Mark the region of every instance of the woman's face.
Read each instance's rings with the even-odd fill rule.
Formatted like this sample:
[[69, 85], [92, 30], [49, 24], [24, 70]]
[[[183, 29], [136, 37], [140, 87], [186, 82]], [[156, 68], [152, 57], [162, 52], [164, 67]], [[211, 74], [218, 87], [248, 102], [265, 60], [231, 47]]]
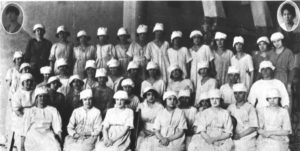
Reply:
[[271, 68], [262, 68], [261, 70], [262, 78], [264, 79], [271, 78], [272, 72], [273, 72]]
[[229, 82], [233, 83], [237, 83], [239, 79], [239, 74], [228, 74], [228, 78]]
[[90, 77], [90, 78], [95, 76], [96, 69], [92, 68], [87, 68], [86, 71], [88, 77]]
[[241, 43], [236, 43], [235, 46], [237, 52], [242, 52], [243, 50], [243, 44]]
[[83, 103], [83, 107], [87, 109], [90, 109], [92, 106], [92, 97], [88, 97], [90, 98], [86, 98], [82, 99]]
[[182, 77], [182, 73], [181, 73], [180, 69], [176, 69], [172, 71], [171, 74], [174, 80], [180, 79]]
[[258, 46], [260, 51], [264, 52], [267, 51], [267, 43], [262, 41], [260, 42], [259, 42]]
[[220, 105], [220, 98], [210, 98], [210, 102], [212, 107], [219, 107]]
[[27, 79], [29, 80], [26, 80], [22, 83], [24, 83], [24, 88], [27, 90], [31, 90], [33, 86], [33, 80], [31, 79]]
[[200, 69], [199, 70], [199, 74], [204, 77], [208, 75], [207, 74], [208, 68], [202, 68]]
[[15, 12], [8, 12], [6, 15], [7, 18], [11, 23], [16, 22], [17, 22], [18, 16]]
[[22, 63], [23, 59], [21, 58], [16, 58], [15, 60], [15, 64], [18, 66], [20, 66]]
[[167, 107], [171, 108], [175, 108], [177, 104], [177, 98], [175, 96], [171, 96], [166, 99], [166, 103]]
[[74, 88], [75, 89], [79, 89], [77, 90], [81, 89], [82, 86], [80, 80], [76, 79], [74, 80], [73, 80], [72, 85]]
[[82, 44], [87, 44], [88, 41], [87, 36], [82, 36], [80, 37], [79, 38], [79, 43]]
[[293, 23], [293, 17], [289, 10], [288, 9], [284, 9], [286, 10], [283, 10], [282, 16], [284, 21], [284, 23], [289, 24]]
[[152, 91], [148, 91], [146, 94], [146, 99], [148, 103], [154, 103], [155, 101], [155, 96], [153, 92]]
[[138, 74], [138, 69], [131, 69], [128, 71], [129, 77], [136, 77]]
[[283, 45], [282, 44], [282, 40], [275, 40], [277, 41], [272, 41], [274, 46], [276, 49], [280, 49]]
[[267, 98], [267, 102], [268, 101], [270, 106], [275, 106], [273, 107], [278, 106], [279, 106], [279, 102], [280, 98], [276, 97], [272, 97], [274, 98]]
[[45, 107], [47, 105], [47, 101], [49, 98], [48, 94], [41, 94], [37, 96], [36, 99], [36, 103], [38, 107]]
[[120, 108], [124, 108], [125, 106], [125, 101], [127, 100], [123, 99], [115, 99], [115, 103], [116, 101], [115, 106], [115, 107]]
[[155, 39], [160, 40], [162, 38], [163, 32], [164, 31], [156, 31], [154, 32], [155, 36]]
[[121, 43], [126, 43], [128, 39], [128, 35], [122, 35], [118, 36]]
[[107, 77], [98, 77], [98, 83], [101, 85], [106, 85], [107, 79]]
[[201, 41], [201, 37], [199, 36], [195, 36], [191, 39], [193, 40], [193, 44], [196, 45], [200, 45]]
[[38, 38], [42, 38], [44, 35], [45, 31], [43, 29], [39, 28], [35, 30], [35, 36]]
[[58, 37], [60, 40], [66, 40], [67, 38], [67, 33], [65, 32], [59, 32]]
[[243, 102], [246, 98], [246, 92], [234, 92], [234, 95], [237, 102]]
[[117, 74], [118, 76], [118, 67], [110, 67], [109, 69], [112, 75], [116, 76]]
[[54, 82], [50, 83], [50, 88], [56, 90], [59, 88], [59, 82], [57, 81], [52, 81]]
[[178, 46], [180, 45], [181, 39], [180, 37], [175, 37], [177, 38], [174, 38], [172, 42], [173, 42], [173, 45]]
[[190, 101], [190, 97], [184, 96], [182, 97], [180, 97], [178, 103], [178, 105], [179, 107], [184, 106], [188, 106]]
[[147, 33], [140, 33], [139, 35], [138, 33], [138, 37], [139, 41], [144, 42], [147, 40]]
[[98, 40], [100, 44], [103, 44], [107, 42], [107, 36], [105, 35], [100, 35], [102, 36], [98, 36]]
[[67, 72], [67, 66], [65, 65], [61, 66], [59, 66], [58, 69], [60, 75], [65, 75]]
[[22, 69], [21, 73], [30, 73], [31, 70], [30, 67], [26, 67]]
[[218, 48], [224, 48], [224, 44], [225, 40], [223, 39], [216, 39], [215, 42], [216, 40], [216, 44]]
[[43, 73], [44, 80], [48, 80], [50, 76], [50, 74], [48, 73], [44, 74]]
[[123, 90], [125, 91], [130, 95], [132, 92], [133, 87], [129, 85], [125, 85], [124, 87], [123, 85]]
[[157, 69], [149, 69], [148, 71], [149, 73], [150, 78], [151, 77], [155, 77], [157, 73]]

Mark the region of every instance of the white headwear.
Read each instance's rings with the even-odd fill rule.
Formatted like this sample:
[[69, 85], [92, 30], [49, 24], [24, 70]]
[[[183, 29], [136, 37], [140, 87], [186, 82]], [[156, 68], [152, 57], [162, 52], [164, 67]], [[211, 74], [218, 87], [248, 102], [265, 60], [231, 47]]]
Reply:
[[275, 41], [284, 39], [284, 35], [280, 32], [276, 32], [272, 34], [270, 39], [272, 42]]
[[197, 66], [197, 71], [198, 71], [203, 68], [209, 68], [209, 63], [205, 61], [202, 61], [198, 63]]
[[228, 74], [239, 74], [239, 70], [234, 66], [230, 66], [228, 69], [227, 75]]
[[85, 70], [89, 68], [97, 69], [96, 68], [96, 64], [95, 60], [88, 60], [87, 62], [86, 60]]
[[139, 65], [134, 61], [130, 61], [132, 62], [129, 62], [127, 69], [127, 71], [131, 69], [138, 69], [139, 67]]
[[247, 92], [248, 91], [245, 85], [246, 84], [240, 83], [236, 83], [238, 84], [234, 84], [233, 87], [233, 91], [236, 92]]
[[25, 63], [22, 63], [19, 69], [19, 71], [20, 71], [27, 67], [31, 68], [31, 65], [29, 63], [23, 62]]
[[224, 33], [220, 32], [216, 32], [215, 35], [214, 39], [216, 40], [217, 39], [226, 39], [227, 37], [228, 36]]
[[201, 102], [202, 100], [206, 100], [209, 99], [208, 93], [206, 92], [204, 92], [200, 94], [199, 100], [195, 100], [195, 104], [197, 104]]
[[45, 66], [40, 68], [40, 73], [43, 74], [50, 74], [52, 70], [50, 66]]
[[259, 66], [259, 71], [261, 74], [261, 70], [264, 68], [271, 68], [273, 71], [275, 69], [275, 65], [274, 67], [271, 61], [262, 61]]
[[129, 96], [128, 98], [128, 93], [126, 91], [120, 90], [116, 92], [113, 97], [115, 99], [121, 99], [128, 100]]
[[109, 30], [105, 27], [99, 27], [97, 31], [97, 36], [100, 36], [107, 35], [107, 30]]
[[67, 32], [67, 30], [65, 26], [63, 25], [62, 25], [58, 27], [56, 32], [57, 34], [61, 32]]
[[178, 64], [173, 64], [169, 66], [168, 69], [169, 74], [170, 73], [175, 70], [177, 69], [181, 69], [180, 68]]
[[27, 80], [33, 80], [33, 78], [32, 74], [28, 73], [23, 73], [25, 74], [21, 74], [20, 79], [21, 84], [22, 83]]
[[66, 60], [63, 58], [61, 58], [56, 61], [57, 67], [57, 68], [63, 66], [67, 66], [68, 65]]
[[259, 37], [257, 40], [257, 44], [261, 43], [259, 42], [264, 42], [268, 44], [270, 43], [270, 42], [267, 36], [261, 36], [263, 37]]
[[52, 76], [48, 79], [47, 84], [51, 84], [52, 82], [57, 81], [60, 83], [61, 86], [62, 84], [60, 81], [59, 77], [57, 76]]
[[143, 93], [143, 95], [149, 91], [152, 90], [156, 92], [155, 88], [151, 86], [147, 86], [149, 87], [144, 88]]
[[221, 98], [221, 91], [218, 89], [212, 89], [210, 90], [209, 90], [208, 94], [209, 98]]
[[84, 30], [80, 30], [77, 34], [77, 38], [84, 36], [88, 36], [86, 31]]
[[158, 31], [164, 31], [164, 25], [161, 23], [156, 23], [153, 29], [153, 32]]
[[92, 89], [86, 89], [80, 92], [80, 100], [90, 98], [94, 97], [93, 96]]
[[18, 58], [22, 58], [23, 56], [23, 55], [22, 51], [15, 51], [14, 55], [13, 56], [13, 60], [17, 59]]
[[190, 38], [192, 38], [197, 35], [202, 36], [203, 36], [202, 32], [198, 30], [193, 30], [190, 34]]
[[78, 80], [82, 82], [83, 83], [84, 83], [83, 80], [78, 76], [80, 75], [72, 75], [69, 79], [69, 85], [71, 85], [74, 80]]
[[121, 84], [122, 87], [127, 86], [129, 86], [134, 87], [135, 85], [133, 81], [129, 78], [125, 79], [124, 79]]
[[150, 61], [147, 65], [146, 70], [154, 69], [158, 69], [159, 68], [157, 64], [158, 63], [156, 63], [152, 61]]
[[48, 92], [49, 92], [47, 88], [43, 87], [37, 87], [34, 92], [34, 98], [36, 99], [37, 96], [44, 94], [48, 94]]
[[37, 30], [39, 28], [45, 30], [45, 26], [41, 24], [35, 24], [33, 27], [33, 31]]
[[276, 88], [272, 88], [268, 90], [266, 96], [266, 98], [277, 98], [275, 97], [280, 98], [281, 98], [281, 96], [280, 91]]
[[235, 36], [233, 42], [233, 46], [234, 48], [235, 44], [240, 43], [244, 44], [244, 38], [241, 36]]
[[180, 31], [173, 31], [171, 35], [171, 40], [172, 42], [174, 38], [180, 37], [181, 39], [182, 35], [182, 32]]
[[191, 97], [191, 93], [190, 90], [180, 90], [178, 96], [178, 98], [183, 97]]
[[111, 60], [107, 62], [107, 66], [110, 68], [115, 67], [119, 67], [120, 66], [120, 62], [117, 60], [113, 58]]
[[138, 26], [137, 31], [138, 34], [145, 33], [149, 32], [148, 31], [148, 26], [146, 25], [142, 24]]
[[95, 76], [96, 78], [101, 77], [107, 77], [107, 70], [105, 68], [101, 68], [96, 70], [96, 75]]
[[126, 28], [122, 27], [118, 29], [117, 36], [125, 35], [129, 35]]
[[163, 100], [165, 100], [170, 97], [173, 96], [175, 96], [177, 99], [177, 93], [174, 91], [166, 91], [163, 96]]

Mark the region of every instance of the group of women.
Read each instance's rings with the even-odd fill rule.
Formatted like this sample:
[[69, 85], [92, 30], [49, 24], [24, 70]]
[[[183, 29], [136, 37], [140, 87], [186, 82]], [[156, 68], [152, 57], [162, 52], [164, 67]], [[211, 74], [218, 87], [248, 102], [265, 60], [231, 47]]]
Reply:
[[53, 44], [43, 37], [46, 31], [42, 24], [37, 24], [32, 28], [36, 36], [28, 42], [25, 53], [16, 51], [13, 57], [14, 66], [7, 73], [6, 80], [9, 86], [9, 97], [11, 116], [9, 122], [11, 130], [14, 134], [14, 145], [18, 150], [25, 151], [119, 151], [135, 150], [140, 151], [196, 151], [200, 150], [215, 151], [289, 151], [289, 141], [288, 137], [292, 132], [289, 112], [291, 104], [290, 95], [296, 61], [293, 53], [282, 44], [283, 34], [279, 32], [272, 34], [270, 38], [263, 36], [257, 39], [258, 50], [252, 56], [246, 53], [244, 47], [245, 41], [243, 37], [239, 36], [234, 37], [232, 44], [234, 51], [225, 48], [224, 43], [227, 38], [226, 34], [222, 32], [216, 32], [214, 38], [214, 47], [203, 44], [203, 35], [201, 31], [197, 30], [192, 31], [190, 35], [193, 45], [189, 50], [181, 44], [182, 36], [182, 31], [172, 31], [170, 44], [163, 38], [164, 28], [163, 23], [156, 23], [153, 29], [156, 38], [152, 42], [147, 41], [148, 25], [139, 25], [136, 31], [137, 36], [136, 41], [129, 43], [129, 34], [125, 28], [120, 28], [117, 33], [119, 43], [114, 46], [108, 42], [107, 27], [99, 27], [97, 31], [98, 42], [95, 46], [88, 43], [90, 36], [82, 29], [77, 34], [78, 46], [74, 46], [66, 39], [70, 34], [64, 26], [58, 26], [56, 35], [59, 41]]

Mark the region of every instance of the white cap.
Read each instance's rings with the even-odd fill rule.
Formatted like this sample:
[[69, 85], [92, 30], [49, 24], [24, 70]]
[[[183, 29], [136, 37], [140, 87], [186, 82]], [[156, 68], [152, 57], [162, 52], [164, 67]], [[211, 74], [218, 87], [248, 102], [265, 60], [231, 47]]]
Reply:
[[48, 79], [47, 84], [51, 84], [52, 82], [57, 81], [60, 83], [61, 86], [62, 84], [60, 81], [59, 77], [57, 76], [52, 76]]
[[56, 32], [57, 34], [61, 32], [67, 32], [67, 30], [65, 26], [63, 25], [62, 25], [58, 27]]
[[169, 74], [170, 73], [175, 70], [177, 69], [181, 69], [180, 68], [178, 64], [173, 64], [169, 66], [168, 69]]
[[272, 88], [268, 90], [266, 96], [266, 98], [277, 98], [275, 97], [280, 98], [281, 98], [281, 96], [280, 91], [276, 88]]
[[234, 48], [235, 44], [240, 43], [244, 44], [244, 38], [241, 36], [235, 36], [233, 42], [233, 46]]
[[259, 42], [264, 42], [268, 44], [270, 43], [270, 42], [267, 36], [261, 36], [263, 37], [259, 37], [257, 40], [257, 44], [261, 43]]
[[166, 91], [163, 96], [163, 100], [165, 100], [170, 97], [173, 96], [175, 96], [177, 99], [177, 93], [174, 91]]
[[113, 97], [115, 99], [123, 99], [128, 100], [129, 96], [128, 98], [128, 93], [126, 91], [120, 90], [116, 92]]
[[135, 85], [133, 81], [129, 78], [125, 79], [124, 79], [121, 84], [122, 87], [127, 86], [129, 86], [134, 87]]
[[161, 23], [156, 23], [153, 29], [153, 32], [158, 31], [164, 31], [164, 25]]
[[148, 26], [146, 25], [142, 24], [138, 26], [137, 31], [138, 34], [145, 33], [149, 32], [148, 31]]
[[28, 73], [23, 73], [22, 75], [21, 73], [20, 80], [21, 84], [22, 83], [27, 80], [33, 80], [33, 78], [32, 74]]
[[80, 100], [90, 98], [94, 97], [93, 96], [92, 89], [86, 89], [80, 92]]
[[96, 64], [95, 60], [88, 60], [86, 61], [85, 70], [89, 68], [97, 69], [96, 68]]
[[18, 58], [22, 58], [23, 56], [23, 55], [22, 51], [15, 51], [14, 55], [13, 56], [13, 60], [17, 59]]
[[178, 98], [183, 97], [191, 97], [191, 93], [190, 90], [180, 90], [178, 96]]
[[56, 63], [57, 64], [57, 68], [61, 66], [67, 66], [68, 65], [66, 60], [63, 58], [61, 58], [57, 60]]
[[147, 65], [146, 70], [154, 69], [158, 69], [159, 68], [157, 63], [156, 63], [152, 61], [150, 61]]
[[180, 31], [173, 31], [171, 35], [171, 40], [172, 42], [174, 38], [180, 37], [181, 39], [182, 35], [182, 32]]
[[239, 70], [234, 66], [229, 66], [227, 73], [228, 74], [239, 74]]
[[193, 30], [190, 34], [190, 38], [192, 38], [197, 35], [202, 36], [203, 36], [202, 32], [198, 30]]
[[25, 63], [22, 63], [19, 69], [19, 71], [23, 70], [26, 66], [27, 67], [31, 68], [31, 65], [29, 63], [23, 62]]
[[149, 91], [152, 90], [156, 92], [155, 88], [151, 86], [146, 86], [148, 87], [144, 88], [143, 93], [143, 95]]
[[120, 66], [120, 62], [117, 60], [113, 58], [111, 60], [107, 62], [107, 66], [110, 68], [115, 67], [119, 67]]
[[109, 30], [105, 27], [99, 27], [97, 31], [97, 36], [100, 36], [107, 35], [107, 30]]
[[272, 42], [275, 41], [284, 39], [284, 35], [280, 32], [276, 32], [272, 34], [270, 39], [271, 39]]
[[198, 71], [203, 68], [209, 68], [209, 63], [205, 61], [202, 61], [198, 63], [197, 66], [198, 69], [196, 70]]
[[40, 73], [43, 74], [50, 74], [52, 70], [50, 66], [45, 66], [40, 68]]
[[220, 32], [216, 32], [215, 35], [214, 39], [216, 40], [217, 39], [226, 39], [227, 37], [228, 36], [224, 33]]
[[209, 90], [208, 94], [209, 98], [221, 98], [221, 91], [218, 89], [212, 89], [210, 90]]
[[206, 100], [210, 98], [209, 97], [207, 92], [204, 92], [200, 94], [199, 99], [200, 100], [195, 100], [195, 104], [197, 104], [201, 102], [202, 100]]
[[34, 92], [34, 98], [36, 99], [37, 96], [44, 94], [48, 94], [48, 92], [49, 92], [47, 88], [43, 87], [37, 87]]
[[71, 85], [71, 84], [74, 80], [78, 80], [82, 82], [83, 83], [84, 83], [83, 80], [78, 76], [80, 75], [72, 75], [69, 79], [69, 85]]
[[77, 38], [84, 36], [88, 36], [86, 31], [84, 30], [80, 30], [77, 34]]
[[129, 35], [126, 28], [122, 27], [118, 29], [117, 36], [125, 35]]
[[233, 87], [233, 91], [236, 92], [247, 92], [248, 91], [245, 85], [246, 84], [240, 83], [236, 83], [238, 84], [234, 84]]
[[45, 29], [44, 25], [40, 24], [35, 24], [33, 27], [33, 31], [34, 31], [39, 28], [43, 29], [44, 31]]
[[262, 61], [259, 66], [259, 71], [261, 74], [261, 70], [264, 68], [271, 68], [273, 71], [275, 69], [275, 65], [274, 67], [271, 61]]
[[95, 76], [96, 78], [101, 77], [107, 77], [107, 70], [105, 68], [101, 68], [96, 70], [96, 75]]
[[139, 67], [139, 65], [134, 61], [130, 61], [132, 62], [129, 62], [127, 69], [127, 71], [131, 69], [138, 69]]

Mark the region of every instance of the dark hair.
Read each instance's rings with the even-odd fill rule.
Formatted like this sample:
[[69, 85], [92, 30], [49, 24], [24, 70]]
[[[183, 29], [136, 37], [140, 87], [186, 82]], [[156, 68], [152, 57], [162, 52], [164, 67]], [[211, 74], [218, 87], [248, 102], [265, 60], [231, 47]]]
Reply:
[[172, 71], [170, 75], [170, 79], [172, 79], [173, 81], [174, 78], [172, 74], [175, 70], [179, 70], [182, 78], [183, 74], [183, 71], [180, 69], [176, 69]]
[[146, 98], [147, 95], [145, 95], [149, 92], [152, 92], [155, 98], [158, 98], [158, 92], [154, 90], [150, 89], [152, 90], [150, 90], [143, 94], [143, 99], [147, 99]]
[[283, 5], [281, 9], [281, 15], [283, 15], [284, 10], [288, 10], [291, 14], [293, 18], [296, 16], [296, 12], [295, 9], [291, 4], [287, 3]]
[[20, 12], [18, 8], [14, 6], [8, 6], [5, 12], [6, 16], [8, 13], [15, 13], [18, 17], [20, 14]]
[[[267, 46], [267, 50], [265, 51], [270, 51], [271, 49], [271, 44], [270, 43], [268, 44], [267, 42], [263, 41], [260, 42], [264, 42]], [[259, 42], [257, 45], [257, 48], [260, 52], [259, 46]]]

